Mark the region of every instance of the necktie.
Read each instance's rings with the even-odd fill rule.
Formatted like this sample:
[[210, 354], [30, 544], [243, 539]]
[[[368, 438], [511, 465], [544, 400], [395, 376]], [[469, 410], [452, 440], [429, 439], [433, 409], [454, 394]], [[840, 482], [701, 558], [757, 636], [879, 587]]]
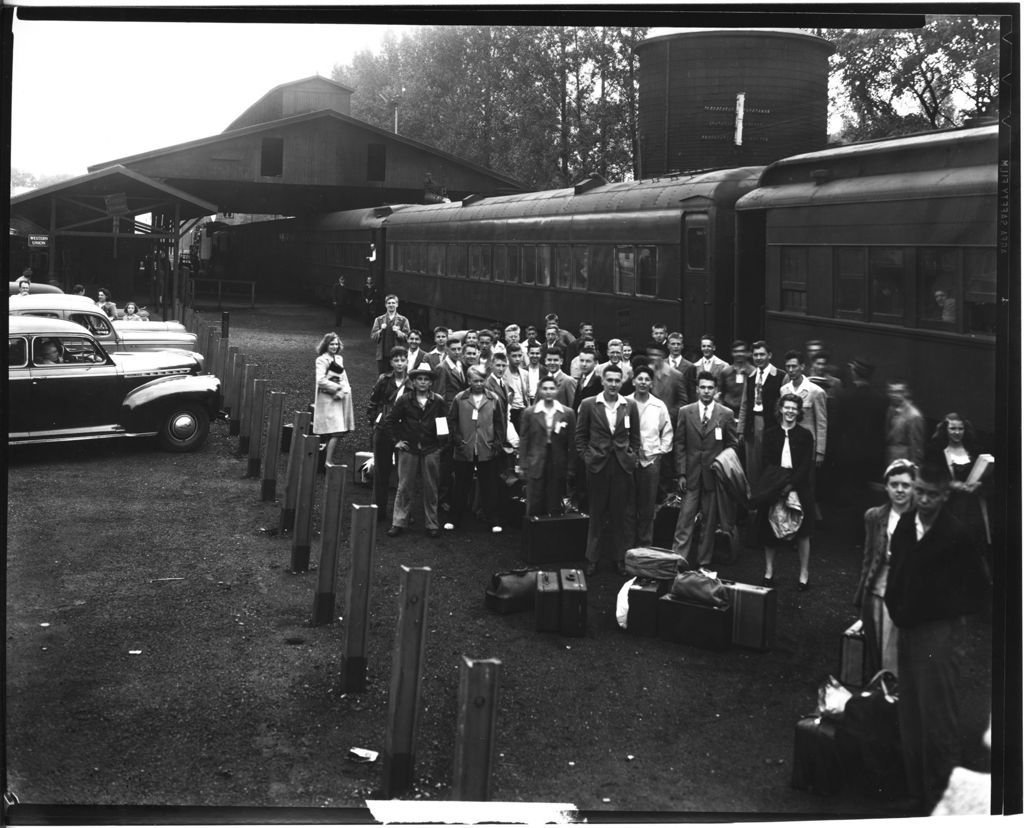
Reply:
[[761, 369], [758, 369], [755, 387], [755, 406], [762, 407], [762, 389], [763, 377]]
[[705, 406], [703, 410], [702, 425], [702, 430], [706, 430], [709, 420], [709, 408]]

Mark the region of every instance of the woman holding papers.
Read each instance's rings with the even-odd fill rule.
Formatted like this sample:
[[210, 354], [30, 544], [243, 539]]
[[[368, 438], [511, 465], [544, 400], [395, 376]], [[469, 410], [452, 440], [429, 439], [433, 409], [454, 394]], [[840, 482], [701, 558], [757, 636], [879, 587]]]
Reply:
[[946, 415], [937, 426], [927, 451], [930, 460], [947, 464], [952, 477], [947, 509], [970, 529], [980, 547], [987, 550], [991, 542], [991, 529], [985, 494], [985, 475], [994, 463], [992, 455], [981, 452], [976, 440], [974, 429], [969, 420], [954, 412]]

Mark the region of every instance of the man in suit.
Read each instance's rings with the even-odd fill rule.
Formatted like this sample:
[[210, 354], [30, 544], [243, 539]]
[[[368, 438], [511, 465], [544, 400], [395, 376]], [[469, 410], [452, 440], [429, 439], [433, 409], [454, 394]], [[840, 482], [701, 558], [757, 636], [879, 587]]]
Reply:
[[680, 372], [683, 376], [686, 393], [686, 403], [696, 399], [696, 369], [693, 363], [686, 358], [683, 354], [684, 340], [681, 332], [673, 332], [668, 335], [667, 343], [668, 351], [666, 363], [671, 367]]
[[608, 361], [598, 364], [597, 369], [599, 377], [607, 365], [612, 364], [620, 368], [623, 372], [623, 383], [632, 379], [632, 366], [624, 356], [623, 340], [615, 338], [608, 341], [607, 346], [607, 351]]
[[593, 575], [597, 570], [602, 540], [609, 536], [615, 570], [621, 575], [625, 574], [624, 561], [625, 552], [632, 540], [628, 535], [631, 524], [630, 515], [635, 508], [635, 473], [640, 451], [640, 422], [636, 403], [619, 395], [622, 378], [621, 370], [614, 366], [607, 366], [602, 374], [603, 392], [582, 402], [578, 416], [575, 435], [576, 449], [586, 468], [587, 487], [590, 504], [590, 519], [586, 554], [587, 562], [585, 574]]
[[517, 474], [526, 481], [526, 512], [528, 516], [561, 514], [574, 455], [576, 417], [573, 411], [555, 400], [557, 387], [552, 377], [546, 377], [540, 382], [539, 393], [540, 399], [535, 405], [525, 410], [522, 416]]
[[433, 333], [434, 341], [434, 348], [430, 351], [425, 353], [425, 359], [435, 371], [440, 363], [445, 357], [449, 331], [447, 327], [443, 326], [434, 327]]
[[[650, 393], [664, 403], [668, 410], [670, 421], [675, 425], [681, 407], [689, 403], [689, 394], [685, 375], [667, 364], [668, 345], [653, 340], [647, 347], [648, 362], [653, 371], [653, 381]], [[660, 477], [658, 497], [660, 502], [674, 489], [674, 481], [678, 473], [676, 469], [675, 454], [670, 452], [660, 465]]]
[[701, 336], [700, 342], [701, 358], [694, 364], [697, 372], [704, 371], [713, 375], [718, 382], [722, 372], [728, 367], [728, 363], [715, 355], [716, 344], [713, 336], [706, 333]]
[[410, 329], [407, 338], [408, 361], [407, 363], [410, 368], [418, 366], [423, 362], [428, 361], [426, 354], [421, 348], [422, 336], [421, 332], [416, 329]]
[[436, 377], [434, 391], [443, 397], [446, 405], [450, 406], [451, 402], [457, 394], [468, 387], [465, 371], [462, 361], [462, 342], [456, 339], [447, 341], [446, 355], [440, 362], [436, 370]]
[[378, 374], [388, 373], [390, 365], [390, 350], [397, 345], [406, 347], [407, 338], [411, 328], [407, 318], [397, 313], [398, 305], [398, 297], [394, 294], [388, 294], [385, 299], [385, 313], [376, 317], [373, 322], [370, 335], [371, 340], [376, 343], [376, 352], [375, 357], [378, 364]]
[[547, 374], [555, 379], [557, 386], [556, 399], [567, 407], [572, 407], [576, 389], [576, 381], [562, 371], [563, 355], [560, 349], [555, 348], [548, 351], [543, 358]]
[[719, 515], [716, 480], [712, 465], [713, 461], [725, 448], [735, 448], [738, 443], [735, 420], [730, 409], [714, 401], [718, 383], [712, 373], [700, 371], [697, 377], [698, 401], [680, 408], [674, 435], [674, 446], [679, 490], [684, 496], [675, 532], [673, 551], [692, 561], [690, 557], [695, 519], [698, 511], [702, 513], [702, 536], [695, 563], [703, 568], [711, 564], [715, 532], [721, 519], [723, 529], [731, 533], [735, 531], [730, 515]]
[[371, 392], [366, 417], [372, 428], [372, 444], [374, 456], [374, 473], [373, 478], [374, 500], [378, 508], [377, 518], [381, 523], [387, 519], [390, 477], [394, 462], [395, 443], [388, 438], [383, 423], [400, 396], [411, 388], [411, 383], [407, 375], [408, 358], [406, 349], [401, 346], [395, 346], [390, 353], [391, 372], [380, 375]]
[[905, 382], [893, 380], [887, 383], [887, 394], [889, 401], [889, 406], [886, 416], [886, 462], [904, 458], [919, 464], [923, 461], [926, 436], [925, 422], [922, 413], [911, 403], [909, 386]]
[[523, 359], [523, 351], [518, 342], [507, 346], [508, 370], [505, 377], [509, 390], [509, 398], [510, 420], [518, 434], [520, 430], [522, 415], [528, 404], [528, 398], [526, 372], [522, 365]]
[[596, 369], [595, 360], [595, 354], [591, 351], [581, 351], [578, 357], [581, 374], [576, 387], [572, 405], [573, 410], [578, 413], [581, 403], [589, 397], [595, 396], [603, 390], [602, 380]]
[[744, 388], [741, 400], [738, 427], [738, 434], [745, 444], [746, 476], [753, 492], [760, 475], [762, 467], [763, 435], [765, 429], [775, 425], [775, 412], [783, 380], [782, 373], [770, 362], [772, 354], [764, 339], [753, 342], [751, 356], [754, 368]]

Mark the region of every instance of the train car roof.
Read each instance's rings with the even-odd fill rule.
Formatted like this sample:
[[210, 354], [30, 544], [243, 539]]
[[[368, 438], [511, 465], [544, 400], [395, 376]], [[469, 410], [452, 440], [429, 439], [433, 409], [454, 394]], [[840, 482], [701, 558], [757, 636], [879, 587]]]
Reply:
[[996, 192], [998, 148], [998, 126], [938, 132], [855, 144], [781, 159], [765, 168], [756, 189], [740, 198], [736, 210], [762, 209], [797, 205], [911, 199], [940, 194], [946, 196], [992, 195]]
[[595, 177], [568, 188], [522, 193], [470, 197], [461, 201], [434, 205], [400, 205], [384, 222], [392, 227], [411, 223], [555, 216], [566, 214], [628, 212], [639, 209], [647, 210], [672, 208], [688, 198], [715, 199], [722, 192], [732, 193], [732, 198], [754, 186], [763, 167], [739, 168], [666, 176], [638, 181], [607, 183]]

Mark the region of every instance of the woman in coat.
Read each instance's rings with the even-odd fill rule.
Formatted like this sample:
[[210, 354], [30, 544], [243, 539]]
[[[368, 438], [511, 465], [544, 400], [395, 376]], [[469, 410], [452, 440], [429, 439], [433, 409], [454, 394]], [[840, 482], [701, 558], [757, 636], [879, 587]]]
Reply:
[[913, 506], [912, 488], [916, 475], [916, 466], [909, 460], [897, 459], [888, 466], [884, 473], [883, 480], [890, 503], [868, 509], [864, 514], [865, 540], [862, 567], [853, 603], [861, 610], [866, 652], [865, 675], [873, 675], [883, 668], [897, 675], [896, 631], [883, 600], [888, 578], [891, 536], [902, 514]]
[[318, 346], [315, 365], [316, 377], [313, 423], [313, 433], [328, 438], [326, 453], [327, 461], [332, 460], [335, 447], [339, 438], [354, 428], [354, 418], [351, 388], [341, 356], [343, 345], [337, 334], [332, 332], [324, 335]]
[[968, 527], [980, 549], [988, 550], [991, 542], [991, 532], [984, 489], [980, 480], [969, 484], [967, 479], [981, 451], [977, 443], [972, 423], [954, 412], [946, 415], [938, 425], [926, 450], [926, 458], [933, 462], [948, 466], [952, 479], [949, 498], [946, 506], [952, 514]]
[[[803, 415], [803, 401], [797, 394], [788, 393], [779, 398], [776, 408], [779, 426], [765, 429], [762, 448], [762, 476], [773, 468], [788, 473], [788, 481], [781, 490], [780, 496], [785, 499], [792, 490], [796, 492], [804, 511], [804, 517], [795, 536], [800, 566], [798, 589], [803, 592], [808, 588], [809, 572], [810, 539], [814, 523], [814, 498], [811, 475], [814, 464], [814, 438], [808, 430], [797, 426]], [[765, 571], [763, 582], [764, 586], [775, 586], [774, 559], [776, 549], [781, 542], [774, 532], [769, 521], [770, 505], [760, 509], [758, 517], [758, 537], [765, 554]]]

